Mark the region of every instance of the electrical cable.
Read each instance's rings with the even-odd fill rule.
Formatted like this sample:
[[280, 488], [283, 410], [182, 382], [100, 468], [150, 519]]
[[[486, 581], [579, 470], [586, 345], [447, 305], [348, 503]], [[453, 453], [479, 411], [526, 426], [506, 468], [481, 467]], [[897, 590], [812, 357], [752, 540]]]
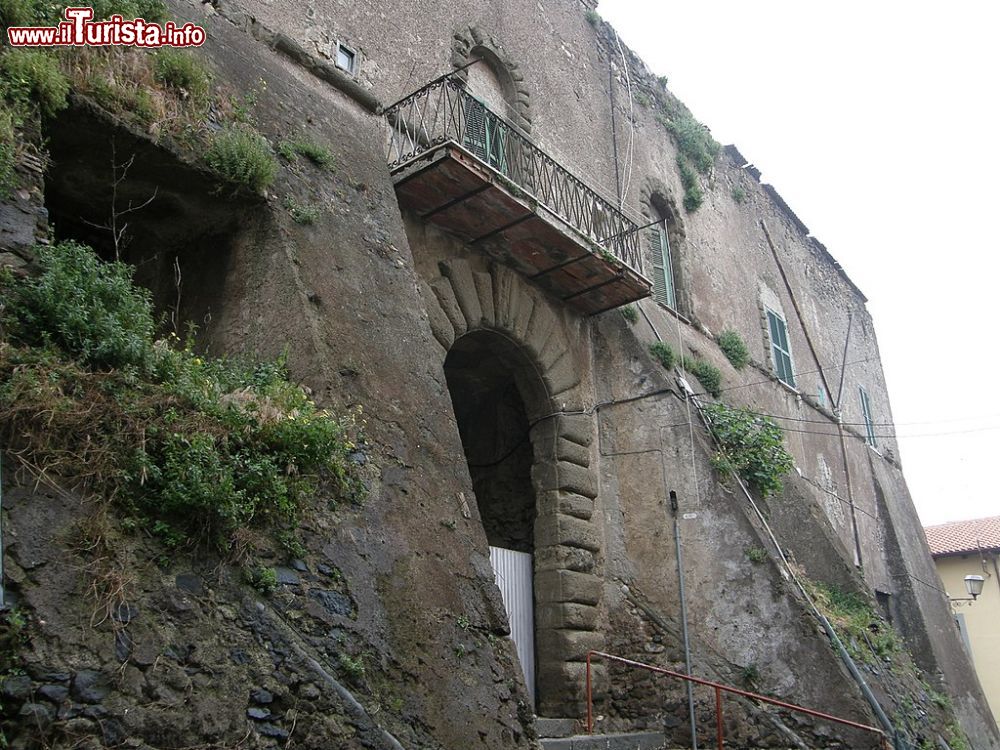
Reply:
[[[824, 371], [840, 369], [850, 365], [864, 363], [878, 360], [878, 357], [869, 357], [856, 360], [839, 365], [831, 365], [810, 370], [793, 373], [794, 377], [800, 377], [804, 375], [815, 374]], [[773, 376], [765, 380], [755, 381], [734, 386], [719, 389], [719, 393], [732, 391], [763, 384], [773, 383], [775, 378]], [[706, 392], [696, 393], [694, 397], [701, 398], [706, 396], [713, 395]]]
[[624, 71], [629, 102], [629, 120], [630, 126], [628, 147], [626, 151], [622, 193], [619, 209], [623, 208], [630, 185], [634, 160], [635, 121], [634, 116], [634, 107], [629, 66], [617, 32], [614, 30], [616, 44], [621, 57]]

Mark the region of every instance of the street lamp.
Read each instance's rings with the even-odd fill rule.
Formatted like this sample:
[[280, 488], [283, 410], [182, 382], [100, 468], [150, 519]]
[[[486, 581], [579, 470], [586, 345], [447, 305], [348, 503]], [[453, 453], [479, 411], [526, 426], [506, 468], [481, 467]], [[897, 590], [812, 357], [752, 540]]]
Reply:
[[964, 582], [967, 593], [971, 596], [962, 598], [953, 598], [949, 597], [949, 602], [954, 602], [975, 601], [982, 593], [985, 580], [983, 576], [970, 574], [964, 577]]
[[967, 592], [974, 601], [982, 593], [984, 585], [984, 577], [980, 575], [967, 575], [964, 579], [965, 585]]

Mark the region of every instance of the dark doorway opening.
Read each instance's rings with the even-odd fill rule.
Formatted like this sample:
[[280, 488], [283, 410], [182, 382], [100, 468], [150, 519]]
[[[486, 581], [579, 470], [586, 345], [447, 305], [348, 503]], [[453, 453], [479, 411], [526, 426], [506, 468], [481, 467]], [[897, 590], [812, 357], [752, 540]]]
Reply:
[[535, 683], [533, 564], [536, 505], [531, 473], [535, 458], [530, 435], [529, 409], [525, 400], [537, 395], [541, 381], [529, 360], [516, 344], [498, 333], [482, 330], [464, 335], [455, 342], [448, 354], [444, 368], [479, 511], [490, 547], [491, 559], [511, 626], [511, 632], [521, 663], [530, 696], [535, 699]]

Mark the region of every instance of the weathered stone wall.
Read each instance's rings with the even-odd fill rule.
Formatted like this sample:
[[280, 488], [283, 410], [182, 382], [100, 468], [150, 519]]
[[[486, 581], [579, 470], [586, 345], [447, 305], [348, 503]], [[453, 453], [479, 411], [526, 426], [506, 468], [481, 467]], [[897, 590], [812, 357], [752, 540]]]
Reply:
[[[904, 488], [897, 483], [880, 504], [876, 471], [897, 475], [895, 442], [885, 437], [891, 414], [872, 324], [863, 296], [773, 190], [761, 185], [733, 149], [721, 156], [706, 183], [706, 200], [698, 211], [671, 217], [684, 321], [649, 300], [642, 303], [643, 319], [634, 331], [644, 343], [651, 339], [647, 323], [680, 350], [706, 358], [722, 369], [726, 400], [779, 416], [801, 477], [771, 504], [782, 540], [813, 576], [846, 586], [861, 585], [852, 568], [859, 563], [867, 587], [912, 602], [897, 567], [900, 557], [923, 554], [916, 530], [893, 522], [893, 515], [913, 514]], [[657, 84], [627, 49], [623, 59], [607, 26], [587, 22], [584, 5], [573, 1], [541, 4], [523, 2], [381, 5], [378, 12], [347, 3], [269, 5], [243, 0], [225, 5], [222, 12], [237, 25], [250, 23], [286, 34], [319, 59], [331, 55], [331, 43], [339, 39], [360, 52], [356, 83], [386, 104], [479, 54], [492, 64], [509, 103], [508, 115], [536, 142], [600, 192], [612, 196], [623, 181], [625, 210], [638, 220], [653, 192], [674, 211], [683, 193], [676, 164], [677, 149], [653, 110], [636, 99], [629, 110], [624, 73], [636, 91], [651, 92]], [[557, 478], [545, 489], [553, 504], [573, 506], [568, 519], [602, 524], [595, 542], [590, 528], [559, 532], [556, 539], [594, 559], [578, 571], [560, 571], [559, 580], [599, 574], [606, 554], [604, 581], [621, 574], [611, 562], [636, 575], [648, 575], [663, 562], [659, 547], [626, 535], [630, 515], [647, 520], [649, 498], [663, 498], [656, 464], [632, 455], [610, 471], [601, 460], [601, 485], [585, 478], [560, 493]], [[406, 228], [435, 340], [445, 351], [456, 337], [477, 325], [477, 304], [462, 305], [487, 271], [474, 253], [410, 216]], [[637, 354], [627, 365], [634, 378], [618, 379], [624, 364], [612, 355], [572, 363], [580, 379], [568, 403], [549, 387], [547, 395], [564, 411], [583, 409], [609, 396], [631, 398], [647, 384], [649, 363]], [[778, 307], [787, 322], [798, 389], [789, 389], [774, 379], [763, 305]], [[709, 336], [725, 328], [737, 330], [749, 346], [754, 365], [739, 373], [731, 368]], [[739, 569], [744, 561], [729, 544], [691, 565], [708, 583], [710, 570], [724, 559]], [[863, 386], [871, 397], [879, 453], [866, 445], [858, 388]], [[784, 677], [768, 676], [784, 687], [816, 657], [811, 651], [797, 660], [760, 659], [767, 664], [787, 664]], [[581, 605], [589, 628], [601, 597], [573, 589], [566, 604]], [[586, 352], [591, 327], [556, 310]], [[634, 158], [629, 165], [615, 161], [614, 137], [620, 143], [634, 135]], [[797, 636], [787, 629], [766, 638], [784, 653]], [[457, 257], [479, 269], [471, 279], [449, 265]], [[662, 441], [678, 453], [691, 435], [680, 434]], [[698, 629], [731, 628], [703, 613]], [[637, 436], [660, 431], [647, 421], [634, 422]], [[693, 493], [689, 485], [681, 495], [702, 502], [716, 490]], [[990, 722], [977, 719], [970, 731], [986, 738]], [[924, 601], [940, 618], [947, 615], [940, 601]], [[843, 438], [831, 414], [839, 406], [844, 423]], [[656, 415], [660, 426], [673, 424], [677, 416]], [[967, 682], [969, 674], [963, 665], [951, 678]], [[581, 647], [562, 644], [559, 652], [581, 654]], [[915, 646], [921, 642], [916, 625], [907, 632]], [[731, 195], [736, 186], [747, 196], [739, 205]], [[614, 610], [606, 595], [596, 611]], [[588, 436], [588, 467], [596, 449]], [[480, 318], [488, 328], [497, 324], [484, 314]], [[707, 469], [698, 481], [713, 484]], [[546, 517], [539, 492], [539, 519]], [[668, 575], [653, 576], [660, 586]]]
[[[589, 23], [578, 0], [363, 4], [227, 0], [221, 4], [177, 3], [178, 16], [206, 22], [210, 41], [204, 52], [221, 78], [241, 90], [259, 90], [259, 127], [273, 141], [300, 133], [333, 149], [337, 167], [331, 176], [285, 167], [266, 202], [253, 208], [228, 239], [224, 270], [201, 282], [189, 313], [205, 320], [203, 344], [216, 352], [269, 357], [287, 349], [290, 367], [323, 404], [363, 408], [378, 478], [363, 509], [310, 530], [310, 553], [343, 573], [353, 604], [350, 618], [327, 622], [348, 632], [355, 650], [373, 654], [381, 685], [391, 681], [404, 703], [395, 706], [368, 692], [362, 702], [413, 747], [530, 747], [531, 711], [507, 630], [444, 370], [447, 354], [468, 333], [492, 337], [498, 362], [513, 374], [530, 428], [539, 715], [580, 717], [586, 652], [604, 648], [671, 667], [680, 667], [677, 562], [667, 492], [678, 494], [695, 672], [742, 683], [858, 720], [872, 722], [859, 692], [772, 557], [755, 564], [747, 550], [769, 542], [744, 497], [711, 469], [707, 439], [673, 381], [646, 352], [657, 337], [722, 369], [725, 401], [781, 417], [798, 472], [767, 506], [780, 543], [811, 577], [847, 588], [878, 589], [896, 598], [904, 632], [928, 673], [941, 672], [977, 748], [998, 748], [995, 730], [950, 624], [944, 602], [916, 580], [936, 581], [901, 475], [881, 438], [878, 454], [864, 443], [858, 386], [871, 394], [876, 423], [892, 421], [873, 331], [861, 294], [776, 197], [757, 182], [732, 150], [717, 160], [702, 208], [682, 214], [676, 147], [650, 108], [628, 109], [622, 60], [606, 27]], [[634, 132], [634, 160], [624, 193], [626, 210], [638, 220], [653, 193], [670, 209], [684, 318], [647, 299], [634, 327], [615, 312], [585, 320], [526, 279], [398, 208], [385, 157], [386, 125], [375, 111], [467, 60], [474, 53], [491, 61], [515, 124], [598, 191], [613, 197], [624, 170], [612, 144]], [[622, 686], [620, 671], [598, 669], [598, 692], [612, 728], [656, 724], [650, 682]], [[796, 392], [775, 380], [763, 316], [763, 304], [780, 307], [787, 321], [798, 381]], [[745, 707], [729, 709], [734, 736], [781, 745], [788, 733]], [[710, 337], [726, 327], [740, 332], [755, 362], [734, 371]], [[354, 77], [300, 64], [326, 62], [337, 39], [357, 50], [360, 67]], [[297, 226], [279, 206], [284, 195], [305, 196], [325, 208], [315, 226]], [[858, 738], [803, 723], [790, 728], [810, 740], [861, 748]], [[686, 708], [677, 691], [668, 691], [666, 722], [682, 736]], [[240, 626], [268, 638], [254, 618], [271, 617], [274, 604], [249, 604]], [[306, 632], [319, 662], [336, 655], [330, 632]], [[832, 418], [846, 342], [843, 438]], [[629, 82], [648, 89], [654, 84], [627, 50]], [[111, 642], [86, 645], [105, 671], [113, 661]], [[286, 584], [285, 611], [296, 611], [297, 586], [326, 586], [319, 580]], [[50, 578], [28, 571], [23, 583], [40, 591]], [[141, 690], [112, 710], [146, 700]], [[746, 191], [743, 204], [732, 200], [733, 185]], [[287, 700], [301, 692], [299, 675]], [[296, 675], [308, 660], [296, 654]]]

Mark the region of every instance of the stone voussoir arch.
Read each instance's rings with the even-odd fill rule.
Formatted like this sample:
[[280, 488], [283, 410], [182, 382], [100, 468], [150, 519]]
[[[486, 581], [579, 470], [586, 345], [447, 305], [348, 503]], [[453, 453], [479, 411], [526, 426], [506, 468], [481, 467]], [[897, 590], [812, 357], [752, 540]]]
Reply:
[[509, 115], [515, 125], [527, 135], [531, 131], [531, 104], [530, 93], [517, 64], [494, 38], [474, 25], [454, 33], [452, 41], [451, 58], [452, 67], [460, 70], [457, 76], [466, 81], [468, 77], [466, 66], [473, 58], [480, 58], [491, 67], [505, 89], [505, 96], [510, 107]]
[[510, 268], [496, 263], [481, 271], [461, 257], [440, 262], [440, 276], [420, 285], [434, 339], [439, 343], [442, 365], [454, 342], [468, 333], [485, 329], [499, 334], [518, 346], [531, 361], [543, 387], [543, 397], [526, 404], [533, 427], [531, 433], [533, 452], [532, 483], [536, 497], [535, 546], [535, 610], [540, 715], [571, 715], [582, 706], [586, 651], [604, 648], [605, 638], [599, 627], [603, 582], [600, 569], [604, 536], [594, 512], [599, 483], [596, 463], [591, 455], [596, 440], [594, 416], [585, 412], [580, 375], [586, 365], [579, 357], [580, 345], [574, 340], [549, 299]]

